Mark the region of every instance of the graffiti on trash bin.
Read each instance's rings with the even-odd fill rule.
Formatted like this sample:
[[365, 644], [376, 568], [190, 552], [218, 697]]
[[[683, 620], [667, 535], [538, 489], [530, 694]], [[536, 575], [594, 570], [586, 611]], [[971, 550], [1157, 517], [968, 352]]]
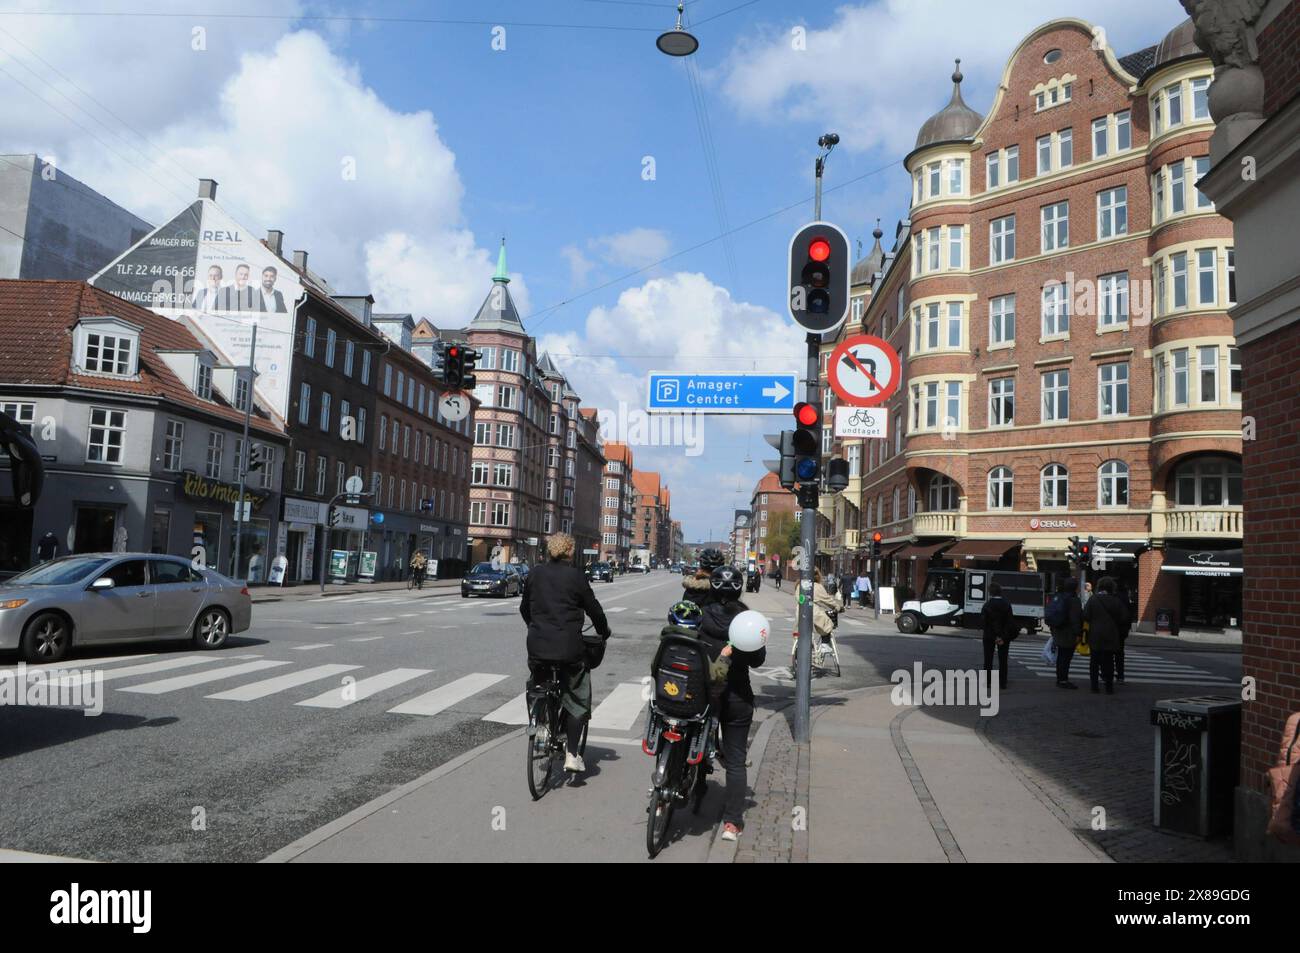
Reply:
[[1170, 805], [1181, 803], [1183, 796], [1196, 790], [1197, 759], [1199, 752], [1199, 746], [1189, 743], [1175, 743], [1165, 753], [1162, 772], [1161, 795], [1162, 804]]

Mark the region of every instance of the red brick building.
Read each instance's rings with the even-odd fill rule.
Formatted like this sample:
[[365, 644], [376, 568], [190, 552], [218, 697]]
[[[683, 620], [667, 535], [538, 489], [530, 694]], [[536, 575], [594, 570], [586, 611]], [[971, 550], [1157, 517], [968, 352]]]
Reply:
[[[888, 339], [904, 358], [903, 384], [889, 403], [889, 439], [866, 441], [858, 506], [863, 537], [879, 528], [886, 540], [882, 581], [919, 590], [930, 565], [1018, 567], [1064, 576], [1069, 535], [1105, 540], [1109, 573], [1127, 590], [1145, 630], [1154, 625], [1158, 608], [1172, 611], [1172, 625], [1240, 626], [1241, 450], [1240, 365], [1227, 309], [1236, 293], [1232, 229], [1193, 184], [1209, 165], [1211, 61], [1191, 43], [1190, 23], [1179, 25], [1158, 45], [1120, 58], [1106, 45], [1103, 32], [1077, 19], [1059, 19], [1036, 29], [1013, 50], [987, 117], [964, 104], [957, 70], [949, 104], [925, 122], [905, 163], [914, 183], [911, 210], [874, 275], [860, 328]], [[1196, 574], [1191, 558], [1208, 551], [1229, 564], [1231, 573], [1215, 580]]]
[[635, 492], [633, 481], [633, 453], [625, 443], [607, 442], [604, 449], [606, 462], [601, 493], [601, 525], [600, 560], [615, 563], [627, 563], [632, 545]]
[[750, 549], [757, 552], [760, 566], [770, 569], [771, 551], [768, 544], [769, 527], [773, 526], [782, 514], [798, 519], [799, 511], [794, 493], [781, 487], [778, 474], [766, 473], [755, 486], [751, 498], [752, 529]]
[[[1300, 581], [1293, 567], [1300, 521], [1300, 449], [1296, 422], [1300, 414], [1300, 260], [1292, 238], [1300, 209], [1300, 1], [1272, 0], [1258, 10], [1209, 2], [1196, 12], [1197, 26], [1219, 72], [1215, 81], [1215, 117], [1220, 125], [1211, 146], [1212, 168], [1202, 186], [1234, 224], [1242, 257], [1237, 303], [1231, 310], [1243, 366], [1244, 589], [1242, 673], [1253, 682], [1254, 692], [1244, 699], [1240, 783], [1236, 793], [1234, 840], [1240, 860], [1300, 859], [1300, 852], [1263, 835], [1271, 807], [1267, 769], [1276, 763], [1287, 717], [1300, 710], [1300, 628], [1295, 613], [1300, 600]], [[1257, 60], [1237, 42], [1249, 30], [1256, 35]]]

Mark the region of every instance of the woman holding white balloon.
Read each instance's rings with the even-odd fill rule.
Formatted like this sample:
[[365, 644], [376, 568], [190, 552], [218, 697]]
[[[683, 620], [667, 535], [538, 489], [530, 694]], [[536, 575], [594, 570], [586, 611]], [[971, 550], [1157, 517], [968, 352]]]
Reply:
[[711, 573], [710, 584], [715, 601], [704, 607], [699, 633], [712, 660], [728, 660], [729, 666], [719, 705], [719, 717], [722, 739], [722, 752], [726, 776], [722, 839], [736, 841], [743, 828], [743, 811], [747, 788], [746, 763], [749, 732], [754, 715], [754, 695], [748, 671], [764, 663], [766, 656], [766, 640], [769, 628], [766, 618], [759, 613], [748, 609], [740, 599], [744, 580], [739, 571], [725, 565]]

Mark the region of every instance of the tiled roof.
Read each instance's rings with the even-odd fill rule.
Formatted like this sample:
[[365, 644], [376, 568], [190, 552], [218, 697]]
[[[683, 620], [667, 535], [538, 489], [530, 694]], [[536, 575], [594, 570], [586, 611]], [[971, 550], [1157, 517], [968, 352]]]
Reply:
[[768, 493], [788, 493], [792, 491], [786, 490], [781, 486], [778, 473], [768, 472], [760, 480], [756, 486], [754, 492], [755, 494]]
[[1124, 70], [1131, 75], [1140, 78], [1154, 64], [1157, 48], [1156, 44], [1119, 58], [1118, 62]]
[[[214, 392], [214, 401], [203, 401], [186, 386], [157, 354], [157, 350], [192, 351], [206, 349], [182, 322], [173, 321], [81, 281], [27, 280], [0, 280], [0, 384], [57, 385], [113, 394], [134, 395], [165, 400], [242, 425], [244, 416]], [[75, 372], [72, 365], [73, 330], [82, 317], [113, 316], [142, 329], [138, 376], [129, 379]], [[282, 435], [282, 431], [255, 412], [249, 426], [267, 434]]]
[[635, 488], [640, 494], [658, 498], [660, 486], [660, 476], [657, 472], [634, 470], [632, 479]]
[[626, 463], [631, 460], [631, 454], [630, 450], [626, 444], [617, 442], [609, 442], [605, 444], [605, 454], [607, 461]]

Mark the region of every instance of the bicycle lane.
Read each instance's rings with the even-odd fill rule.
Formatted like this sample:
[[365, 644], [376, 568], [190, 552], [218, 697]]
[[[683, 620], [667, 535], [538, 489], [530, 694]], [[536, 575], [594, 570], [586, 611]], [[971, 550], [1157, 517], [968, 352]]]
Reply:
[[[639, 737], [613, 739], [593, 732], [586, 749], [586, 772], [579, 781], [552, 788], [540, 801], [533, 801], [527, 788], [524, 732], [522, 728], [487, 743], [274, 852], [264, 862], [627, 862], [648, 860], [645, 848], [646, 809], [652, 760], [641, 751]], [[683, 807], [674, 814], [672, 838], [656, 862], [705, 862], [722, 809], [721, 771], [717, 768], [698, 816]]]

